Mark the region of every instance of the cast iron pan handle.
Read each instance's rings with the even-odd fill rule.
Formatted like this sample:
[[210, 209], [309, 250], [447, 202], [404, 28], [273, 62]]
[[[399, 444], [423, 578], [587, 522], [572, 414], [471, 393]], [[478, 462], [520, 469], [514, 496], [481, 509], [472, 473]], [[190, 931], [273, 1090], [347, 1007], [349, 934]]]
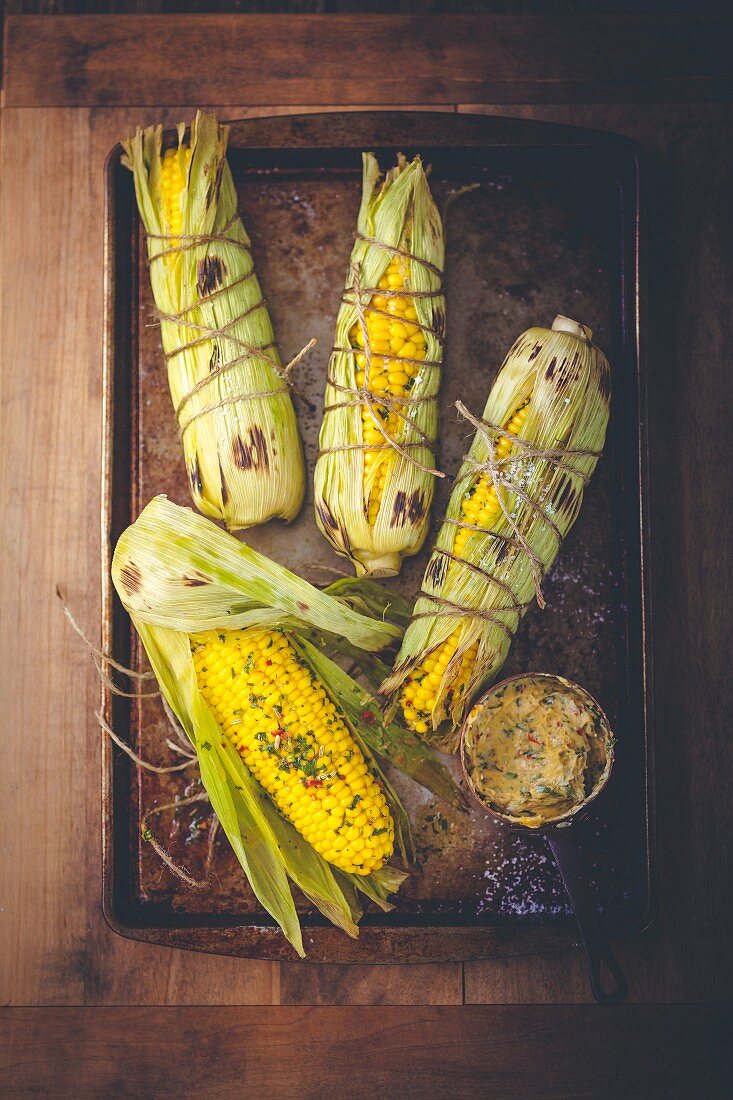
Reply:
[[[596, 1000], [600, 1005], [609, 1006], [620, 1004], [627, 996], [627, 983], [622, 970], [600, 925], [593, 898], [587, 883], [587, 869], [584, 865], [576, 837], [572, 835], [572, 829], [556, 829], [548, 833], [549, 842], [575, 913], [589, 965], [591, 989]], [[604, 987], [602, 972], [602, 963], [613, 980], [609, 988]]]

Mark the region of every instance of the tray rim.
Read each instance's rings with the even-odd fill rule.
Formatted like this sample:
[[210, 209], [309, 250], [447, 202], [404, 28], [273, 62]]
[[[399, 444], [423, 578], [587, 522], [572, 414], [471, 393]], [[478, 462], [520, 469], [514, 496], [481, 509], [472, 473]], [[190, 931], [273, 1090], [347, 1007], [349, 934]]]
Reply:
[[[633, 225], [633, 323], [629, 327], [636, 372], [638, 442], [641, 712], [643, 716], [645, 836], [645, 903], [639, 915], [616, 932], [622, 940], [644, 934], [656, 918], [658, 901], [654, 801], [654, 735], [652, 581], [649, 553], [650, 538], [648, 404], [646, 358], [646, 275], [643, 258], [644, 244], [643, 150], [632, 139], [616, 133], [509, 116], [436, 113], [436, 111], [377, 111], [311, 112], [230, 120], [231, 146], [237, 148], [238, 139], [252, 130], [265, 131], [265, 142], [250, 141], [248, 148], [324, 148], [361, 149], [360, 128], [388, 118], [391, 124], [401, 121], [407, 134], [420, 125], [453, 123], [460, 138], [453, 143], [433, 142], [434, 148], [532, 148], [605, 147], [626, 154], [632, 169]], [[302, 924], [308, 962], [368, 964], [427, 961], [462, 961], [538, 954], [566, 949], [580, 942], [573, 919], [561, 923], [469, 924], [362, 925], [356, 942], [326, 923]], [[218, 919], [218, 923], [171, 922], [166, 924], [129, 920], [118, 909], [115, 898], [114, 767], [125, 755], [102, 735], [102, 915], [111, 930], [127, 939], [211, 953], [276, 961], [294, 961], [295, 953], [275, 926]], [[113, 549], [114, 391], [116, 346], [115, 229], [115, 175], [122, 153], [121, 143], [114, 144], [104, 162], [104, 213], [103, 284], [104, 304], [102, 441], [100, 534], [101, 542], [102, 651], [111, 653], [115, 594], [109, 573]], [[334, 144], [327, 127], [317, 125], [325, 119], [335, 123], [348, 119], [354, 141]], [[110, 722], [113, 696], [102, 683], [101, 714]], [[291, 129], [290, 146], [277, 139]], [[302, 131], [292, 142], [292, 124]], [[164, 128], [164, 136], [173, 136], [175, 128]], [[525, 950], [506, 951], [514, 943]], [[321, 140], [300, 141], [303, 135]]]

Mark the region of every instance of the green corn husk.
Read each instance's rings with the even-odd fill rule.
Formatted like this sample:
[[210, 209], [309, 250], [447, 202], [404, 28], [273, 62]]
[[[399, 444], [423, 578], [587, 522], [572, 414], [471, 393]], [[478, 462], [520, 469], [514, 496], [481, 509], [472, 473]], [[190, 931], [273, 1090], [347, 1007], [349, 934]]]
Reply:
[[[398, 574], [402, 558], [418, 552], [426, 537], [434, 488], [434, 475], [421, 469], [389, 445], [381, 450], [366, 477], [361, 406], [353, 404], [325, 411], [319, 438], [321, 452], [314, 474], [316, 520], [321, 531], [338, 553], [351, 559], [358, 575], [387, 576]], [[360, 234], [408, 251], [442, 270], [444, 259], [443, 226], [419, 156], [408, 164], [403, 155], [380, 183], [380, 168], [373, 153], [363, 154], [363, 191], [357, 226]], [[354, 301], [354, 265], [358, 266], [360, 288], [376, 288], [393, 255], [377, 245], [357, 238], [352, 253], [345, 297], [338, 314], [334, 348], [354, 348], [350, 333], [359, 316]], [[401, 406], [410, 423], [400, 419], [392, 437], [420, 464], [434, 470], [434, 455], [423, 439], [435, 442], [438, 425], [437, 401]], [[446, 304], [442, 296], [411, 299], [419, 322], [434, 331], [426, 333], [425, 362], [441, 363]], [[361, 349], [333, 351], [328, 374], [338, 386], [353, 390], [356, 386], [356, 353]], [[426, 365], [410, 382], [406, 396], [412, 399], [436, 396], [440, 382], [440, 369]], [[439, 292], [441, 277], [422, 264], [406, 259], [410, 289], [422, 292]], [[368, 502], [374, 482], [382, 469], [386, 469], [386, 485], [373, 527], [368, 519]], [[353, 396], [330, 384], [326, 386], [325, 407], [353, 401]], [[362, 293], [362, 303], [366, 308], [373, 295]], [[399, 370], [401, 360], [395, 357], [391, 362]], [[327, 453], [331, 448], [350, 448]]]
[[[294, 409], [284, 380], [271, 322], [256, 276], [250, 252], [224, 239], [195, 242], [187, 238], [220, 234], [249, 246], [248, 236], [237, 213], [237, 197], [226, 155], [228, 127], [218, 125], [215, 115], [198, 112], [190, 129], [190, 165], [187, 161], [184, 123], [179, 124], [177, 161], [184, 181], [180, 237], [172, 236], [162, 192], [162, 127], [148, 128], [125, 141], [123, 163], [132, 171], [140, 216], [147, 233], [151, 283], [156, 305], [162, 316], [161, 337], [168, 360], [168, 379], [174, 408], [178, 408], [186, 468], [193, 501], [204, 514], [224, 521], [229, 529], [245, 528], [278, 517], [291, 521], [301, 508], [305, 486], [304, 458]], [[197, 392], [191, 392], [216, 369], [220, 372]], [[183, 249], [154, 260], [155, 255], [176, 247]], [[206, 336], [213, 329], [227, 335]], [[172, 354], [195, 340], [196, 345]], [[180, 322], [165, 320], [183, 315]]]
[[[501, 510], [490, 531], [516, 540], [514, 545], [486, 533], [472, 532], [461, 554], [469, 564], [453, 561], [439, 551], [452, 552], [459, 527], [443, 522], [422, 582], [425, 595], [418, 598], [407, 630], [392, 671], [379, 690], [387, 697], [386, 712], [394, 712], [407, 679], [420, 682], [424, 676], [423, 662], [459, 630], [458, 645], [441, 678], [425, 738], [449, 752], [457, 749], [458, 729], [475, 694], [495, 676], [505, 660], [513, 636], [538, 587], [532, 559], [516, 542], [517, 530], [538, 560], [542, 577], [552, 565], [561, 545], [549, 524], [511, 488], [494, 486], [515, 526], [515, 531]], [[513, 444], [509, 463], [503, 467], [505, 477], [549, 515], [564, 539], [580, 512], [585, 481], [591, 477], [604, 443], [609, 414], [610, 372], [606, 357], [591, 342], [592, 333], [568, 318], [557, 317], [551, 329], [533, 328], [521, 335], [509, 353], [489, 394], [482, 419], [494, 425], [505, 425], [519, 407], [526, 403], [526, 419], [517, 437], [536, 451], [560, 450], [554, 462]], [[487, 461], [488, 449], [484, 435], [478, 430], [454, 485], [445, 517], [461, 521], [461, 504], [485, 473], [473, 464]], [[449, 605], [477, 609], [495, 616], [495, 621], [455, 611]], [[463, 657], [476, 642], [479, 647], [466, 680]], [[437, 605], [429, 594], [446, 602]], [[490, 431], [495, 446], [500, 437]]]
[[392, 724], [385, 727], [376, 701], [313, 644], [314, 638], [351, 645], [366, 663], [366, 652], [382, 650], [401, 635], [397, 627], [353, 610], [349, 603], [320, 591], [189, 510], [157, 496], [118, 540], [112, 563], [112, 580], [141, 638], [163, 694], [196, 750], [202, 779], [213, 808], [258, 899], [278, 923], [298, 954], [304, 954], [301, 932], [288, 880], [292, 880], [329, 920], [352, 936], [358, 935], [359, 891], [386, 910], [392, 908], [386, 898], [399, 887], [405, 872], [387, 865], [369, 875], [348, 874], [327, 863], [281, 813], [247, 768], [241, 756], [226, 738], [198, 689], [189, 636], [210, 629], [276, 628], [286, 633], [299, 654], [332, 697], [388, 798], [395, 826], [395, 842], [404, 860], [412, 855], [408, 817], [382, 770], [384, 762], [393, 762], [438, 793], [457, 801], [457, 792], [447, 772], [417, 736]]

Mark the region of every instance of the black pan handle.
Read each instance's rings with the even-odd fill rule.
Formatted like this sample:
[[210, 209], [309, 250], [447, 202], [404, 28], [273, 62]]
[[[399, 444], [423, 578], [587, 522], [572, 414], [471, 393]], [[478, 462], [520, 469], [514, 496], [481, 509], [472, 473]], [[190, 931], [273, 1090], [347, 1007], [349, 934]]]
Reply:
[[[591, 989], [597, 1002], [605, 1006], [617, 1005], [625, 1000], [628, 990], [626, 979], [622, 970], [601, 927], [593, 898], [587, 882], [587, 870], [581, 857], [577, 839], [569, 828], [552, 830], [548, 834], [549, 843], [558, 866], [566, 889], [573, 906], [589, 965]], [[603, 982], [602, 968], [603, 964], [613, 980], [607, 989]]]

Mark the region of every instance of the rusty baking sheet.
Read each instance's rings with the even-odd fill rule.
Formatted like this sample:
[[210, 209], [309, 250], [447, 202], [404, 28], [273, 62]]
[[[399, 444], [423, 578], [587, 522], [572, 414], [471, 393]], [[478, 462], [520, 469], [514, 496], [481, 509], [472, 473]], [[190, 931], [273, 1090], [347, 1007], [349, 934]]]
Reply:
[[[298, 370], [298, 409], [311, 474], [315, 458], [326, 365], [360, 197], [360, 150], [372, 148], [387, 167], [397, 151], [419, 152], [432, 167], [431, 182], [439, 204], [471, 182], [481, 186], [450, 206], [447, 228], [447, 336], [438, 463], [455, 473], [467, 435], [452, 406], [458, 397], [479, 411], [506, 352], [521, 330], [565, 313], [592, 327], [613, 368], [613, 404], [608, 442], [579, 519], [547, 581], [547, 610], [530, 610], [519, 631], [502, 675], [528, 670], [560, 673], [583, 684], [604, 706], [618, 734], [618, 760], [612, 782], [584, 835], [598, 901], [612, 934], [634, 935], [649, 922], [652, 905], [651, 773], [648, 597], [644, 380], [639, 340], [639, 170], [637, 150], [623, 138], [540, 123], [426, 113], [349, 113], [246, 120], [231, 126], [230, 158], [257, 265], [285, 360], [314, 335], [319, 345]], [[311, 960], [376, 962], [473, 958], [543, 950], [569, 942], [576, 936], [566, 895], [545, 841], [500, 831], [485, 816], [457, 814], [402, 777], [397, 784], [412, 817], [419, 858], [391, 914], [366, 913], [359, 941], [348, 940], [302, 901], [304, 938]], [[118, 660], [136, 665], [144, 659], [108, 580], [109, 553], [120, 532], [157, 492], [190, 503], [153, 310], [130, 174], [120, 166], [118, 146], [107, 162], [106, 453], [104, 479], [104, 642]], [[136, 939], [260, 958], [293, 958], [291, 948], [257, 904], [223, 836], [216, 847], [210, 888], [187, 890], [167, 871], [140, 837], [140, 813], [183, 793], [185, 780], [139, 772], [116, 747], [104, 742], [104, 914], [115, 929]], [[316, 530], [310, 498], [291, 528], [275, 522], [246, 534], [251, 544], [321, 584], [345, 568]], [[115, 729], [147, 759], [165, 761], [168, 730], [157, 699], [132, 706], [129, 700], [106, 697], [104, 708]], [[166, 844], [197, 875], [205, 865], [205, 822], [185, 810], [157, 822]], [[409, 596], [417, 592], [428, 550], [409, 561], [394, 584]], [[439, 483], [434, 517], [440, 516], [450, 487]]]

